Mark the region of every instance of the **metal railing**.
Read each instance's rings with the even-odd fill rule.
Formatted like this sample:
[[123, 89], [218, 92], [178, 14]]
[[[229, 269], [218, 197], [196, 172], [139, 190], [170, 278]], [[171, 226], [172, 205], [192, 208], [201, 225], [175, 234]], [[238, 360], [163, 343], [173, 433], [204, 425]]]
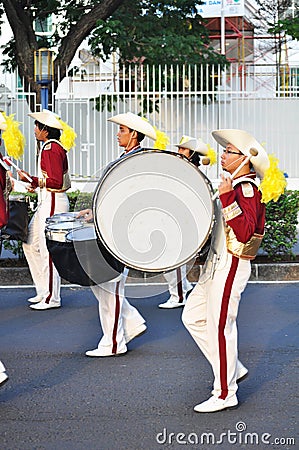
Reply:
[[[131, 111], [145, 117], [169, 136], [170, 142], [168, 149], [175, 151], [175, 145], [183, 134], [200, 137], [220, 152], [210, 133], [213, 129], [224, 128], [240, 128], [250, 132], [264, 145], [267, 152], [274, 154], [279, 159], [281, 169], [288, 175], [289, 179], [299, 179], [299, 154], [298, 150], [299, 134], [299, 67], [264, 65], [244, 65], [232, 64], [222, 72], [219, 66], [142, 66], [122, 67], [114, 66], [107, 70], [95, 65], [92, 69], [81, 69], [77, 74], [62, 80], [57, 91], [50, 101], [50, 107], [74, 128], [78, 135], [76, 147], [69, 152], [70, 168], [74, 185], [90, 190], [100, 170], [120, 153], [116, 139], [117, 127], [106, 120], [113, 115], [125, 111]], [[28, 118], [28, 97], [35, 99], [35, 94], [23, 92], [21, 82], [17, 83], [17, 74], [14, 74], [0, 87], [0, 107], [8, 113], [15, 113], [17, 120], [23, 123], [22, 127], [27, 143], [25, 154], [21, 165], [32, 174], [35, 170], [35, 145], [32, 120]], [[220, 166], [205, 169], [210, 179], [219, 178]], [[152, 147], [153, 143], [147, 139], [142, 143], [147, 147]], [[36, 105], [37, 111], [41, 105]]]

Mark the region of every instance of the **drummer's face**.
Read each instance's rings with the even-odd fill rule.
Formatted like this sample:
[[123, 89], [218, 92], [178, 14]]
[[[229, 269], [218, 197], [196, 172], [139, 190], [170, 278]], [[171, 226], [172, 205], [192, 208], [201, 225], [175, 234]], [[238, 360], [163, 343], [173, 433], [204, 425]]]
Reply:
[[124, 147], [125, 148], [131, 143], [132, 139], [132, 135], [134, 132], [127, 127], [123, 125], [119, 125], [119, 130], [117, 134], [117, 140], [120, 147]]
[[35, 124], [34, 130], [35, 138], [39, 141], [43, 141], [43, 142], [47, 141], [48, 137], [48, 132], [46, 130], [42, 129], [39, 128], [37, 124]]
[[244, 156], [237, 147], [229, 143], [223, 151], [223, 153], [221, 157], [221, 164], [223, 169], [231, 173], [237, 168], [244, 159]]
[[191, 156], [191, 151], [189, 149], [181, 147], [178, 148], [178, 153], [181, 154], [182, 154], [188, 158]]

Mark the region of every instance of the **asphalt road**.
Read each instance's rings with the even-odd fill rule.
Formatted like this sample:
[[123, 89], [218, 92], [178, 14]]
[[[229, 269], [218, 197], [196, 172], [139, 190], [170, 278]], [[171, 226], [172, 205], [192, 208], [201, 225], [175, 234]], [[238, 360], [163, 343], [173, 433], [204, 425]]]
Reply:
[[209, 397], [212, 383], [212, 376], [210, 368], [181, 323], [181, 310], [159, 310], [157, 304], [166, 299], [166, 292], [155, 296], [155, 287], [129, 287], [126, 294], [147, 320], [148, 332], [129, 343], [129, 351], [124, 357], [95, 359], [85, 357], [84, 352], [95, 347], [100, 337], [100, 329], [97, 312], [97, 302], [88, 288], [62, 288], [63, 307], [57, 310], [33, 311], [27, 305], [26, 299], [33, 294], [33, 289], [0, 289], [0, 357], [6, 366], [10, 379], [0, 390], [0, 450], [7, 450], [69, 450], [127, 450], [182, 449], [210, 449], [219, 446], [223, 449], [243, 448], [262, 449], [294, 449], [299, 447], [296, 423], [298, 412], [296, 397], [298, 390], [298, 374], [296, 368], [298, 357], [298, 284], [249, 284], [241, 302], [239, 318], [239, 337], [240, 359], [249, 369], [249, 377], [240, 384], [238, 395], [240, 403], [238, 409], [209, 414], [193, 413], [193, 406]]

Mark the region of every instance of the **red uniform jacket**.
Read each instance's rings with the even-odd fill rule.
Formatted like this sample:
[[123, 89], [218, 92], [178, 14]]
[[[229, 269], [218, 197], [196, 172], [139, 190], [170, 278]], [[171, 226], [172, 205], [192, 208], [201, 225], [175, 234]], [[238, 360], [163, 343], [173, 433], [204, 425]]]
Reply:
[[[234, 217], [229, 220], [226, 219], [226, 223], [232, 228], [238, 241], [244, 243], [248, 242], [255, 232], [256, 233], [262, 235], [264, 234], [265, 219], [265, 205], [261, 201], [261, 194], [257, 187], [252, 183], [249, 182], [252, 189], [246, 189], [247, 181], [243, 181], [236, 185], [233, 190], [223, 194], [220, 197], [223, 209], [233, 205], [236, 205], [236, 212]], [[255, 178], [255, 174], [251, 174], [246, 177], [253, 179]]]
[[[58, 191], [62, 189], [63, 183], [63, 179], [64, 175], [68, 170], [68, 165], [67, 152], [58, 141], [54, 140], [50, 140], [46, 142], [42, 148], [41, 161], [41, 170], [43, 175], [45, 179], [45, 187], [50, 190]], [[38, 177], [32, 177], [33, 181], [32, 183], [32, 187], [35, 188], [39, 185], [38, 181]]]

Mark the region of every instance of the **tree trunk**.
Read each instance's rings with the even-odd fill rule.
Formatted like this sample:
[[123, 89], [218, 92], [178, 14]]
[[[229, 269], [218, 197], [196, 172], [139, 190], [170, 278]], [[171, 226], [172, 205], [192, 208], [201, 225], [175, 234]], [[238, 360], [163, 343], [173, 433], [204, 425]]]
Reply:
[[[38, 49], [38, 44], [33, 27], [33, 18], [30, 1], [23, 5], [19, 0], [2, 0], [3, 7], [14, 35], [16, 52], [16, 61], [20, 76], [23, 82], [24, 91], [36, 93], [36, 99], [39, 104], [41, 87], [34, 80], [34, 51]], [[87, 13], [82, 15], [81, 19], [75, 24], [71, 25], [67, 34], [61, 40], [57, 55], [54, 62], [54, 91], [56, 91], [58, 84], [58, 75], [60, 82], [66, 75], [67, 67], [69, 66], [79, 46], [82, 42], [91, 32], [95, 28], [96, 24], [99, 19], [105, 20], [122, 4], [124, 0], [105, 0], [100, 3], [96, 2], [95, 6]], [[34, 108], [34, 102], [30, 95], [30, 107]]]

